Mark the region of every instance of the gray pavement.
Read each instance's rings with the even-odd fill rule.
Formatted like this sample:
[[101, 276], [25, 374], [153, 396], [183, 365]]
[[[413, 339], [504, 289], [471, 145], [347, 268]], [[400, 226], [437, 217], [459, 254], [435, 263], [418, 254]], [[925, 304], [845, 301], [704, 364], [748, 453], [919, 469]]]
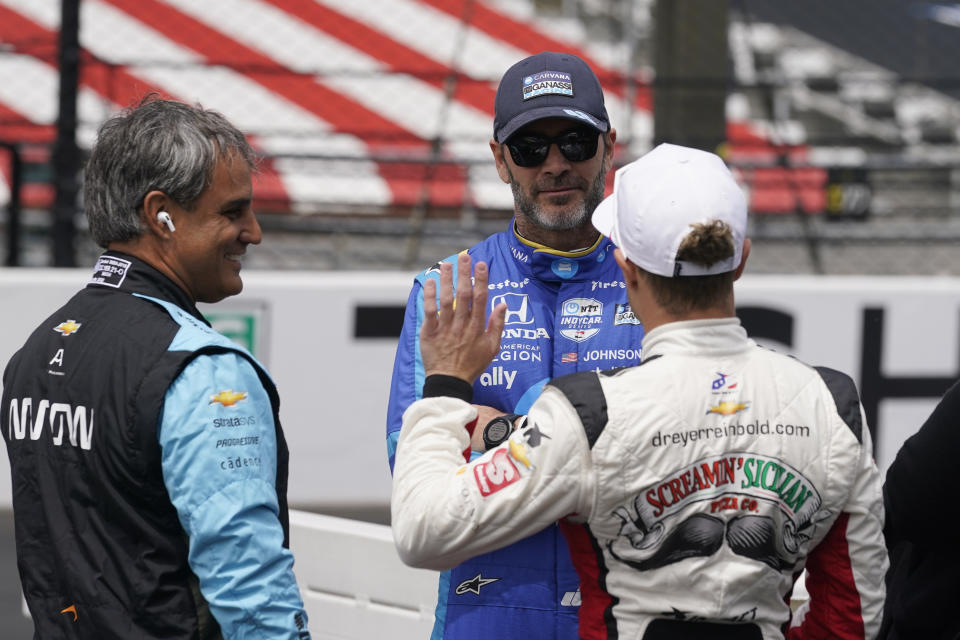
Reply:
[[0, 510], [0, 574], [4, 579], [0, 581], [0, 617], [2, 628], [0, 635], [6, 640], [30, 640], [33, 636], [33, 626], [31, 621], [23, 615], [21, 608], [21, 595], [19, 577], [16, 564], [14, 529], [12, 511], [6, 510]]

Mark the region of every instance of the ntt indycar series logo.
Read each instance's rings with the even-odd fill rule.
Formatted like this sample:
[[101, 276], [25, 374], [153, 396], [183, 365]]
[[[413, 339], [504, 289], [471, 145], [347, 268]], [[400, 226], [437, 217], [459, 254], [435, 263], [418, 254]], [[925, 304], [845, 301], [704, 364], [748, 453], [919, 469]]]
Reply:
[[572, 80], [571, 75], [565, 72], [547, 71], [543, 71], [523, 78], [523, 100], [527, 100], [538, 96], [550, 94], [572, 96], [574, 95]]
[[598, 333], [602, 324], [603, 304], [596, 299], [586, 298], [575, 298], [563, 301], [561, 309], [560, 327], [559, 331], [562, 336], [577, 342], [582, 342], [592, 337]]

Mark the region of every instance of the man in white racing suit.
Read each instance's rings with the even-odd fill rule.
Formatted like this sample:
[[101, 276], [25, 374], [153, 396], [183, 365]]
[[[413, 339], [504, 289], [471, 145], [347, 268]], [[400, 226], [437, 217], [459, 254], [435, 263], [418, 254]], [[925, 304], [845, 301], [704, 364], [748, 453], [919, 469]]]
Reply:
[[[744, 196], [721, 160], [711, 153], [663, 144], [617, 172], [614, 191], [594, 212], [593, 223], [618, 246], [615, 256], [624, 273], [630, 302], [646, 329], [640, 366], [605, 372], [583, 372], [552, 380], [531, 408], [527, 425], [498, 447], [466, 465], [463, 456], [477, 419], [470, 384], [497, 352], [505, 308], [497, 307], [484, 328], [488, 272], [484, 263], [477, 263], [472, 288], [470, 256], [460, 255], [455, 303], [451, 265], [442, 265], [439, 310], [433, 281], [427, 285], [421, 347], [427, 377], [422, 398], [406, 411], [397, 450], [392, 499], [392, 523], [398, 551], [407, 564], [441, 570], [531, 534], [561, 519], [581, 581], [580, 636], [587, 639], [736, 638], [753, 639], [874, 638], [880, 625], [887, 557], [882, 536], [883, 516], [879, 474], [872, 457], [871, 440], [855, 386], [848, 376], [761, 348], [746, 336], [734, 313], [733, 283], [742, 273], [749, 251]], [[811, 600], [794, 616], [788, 604], [794, 581], [806, 568]]]

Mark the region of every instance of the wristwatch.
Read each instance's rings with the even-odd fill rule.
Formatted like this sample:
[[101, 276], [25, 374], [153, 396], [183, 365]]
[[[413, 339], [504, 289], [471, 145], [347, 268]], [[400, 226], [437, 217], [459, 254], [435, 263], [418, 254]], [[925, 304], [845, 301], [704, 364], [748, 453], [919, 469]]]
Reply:
[[513, 431], [516, 419], [521, 417], [523, 414], [505, 414], [507, 415], [497, 416], [487, 423], [483, 430], [482, 436], [485, 448], [485, 450], [490, 450], [500, 445], [508, 439]]

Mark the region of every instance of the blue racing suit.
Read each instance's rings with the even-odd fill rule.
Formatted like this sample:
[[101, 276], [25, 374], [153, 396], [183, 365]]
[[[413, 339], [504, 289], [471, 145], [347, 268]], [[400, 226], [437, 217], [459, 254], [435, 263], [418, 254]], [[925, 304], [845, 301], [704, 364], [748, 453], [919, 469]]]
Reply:
[[[508, 308], [499, 354], [474, 384], [474, 404], [488, 405], [508, 413], [525, 414], [548, 380], [569, 373], [639, 364], [643, 328], [631, 310], [621, 272], [613, 256], [614, 245], [605, 237], [581, 252], [558, 252], [522, 238], [512, 230], [495, 234], [468, 250], [474, 262], [485, 261], [489, 268], [489, 310], [504, 302]], [[578, 578], [558, 524], [506, 548], [473, 558], [441, 576], [432, 640], [536, 638], [540, 640], [576, 640], [580, 599]], [[404, 410], [420, 397], [425, 375], [419, 349], [419, 332], [423, 317], [422, 287], [427, 278], [439, 276], [438, 264], [415, 277], [396, 354], [387, 417], [387, 449], [392, 470]], [[445, 260], [453, 263], [456, 282], [456, 255]]]
[[309, 638], [302, 601], [293, 572], [293, 558], [287, 544], [277, 486], [278, 447], [274, 408], [265, 383], [270, 379], [265, 369], [255, 369], [253, 356], [173, 303], [146, 297], [164, 308], [181, 327], [168, 351], [196, 351], [213, 348], [223, 349], [191, 360], [166, 391], [158, 436], [165, 485], [189, 541], [189, 564], [225, 638], [260, 632], [273, 638]]

